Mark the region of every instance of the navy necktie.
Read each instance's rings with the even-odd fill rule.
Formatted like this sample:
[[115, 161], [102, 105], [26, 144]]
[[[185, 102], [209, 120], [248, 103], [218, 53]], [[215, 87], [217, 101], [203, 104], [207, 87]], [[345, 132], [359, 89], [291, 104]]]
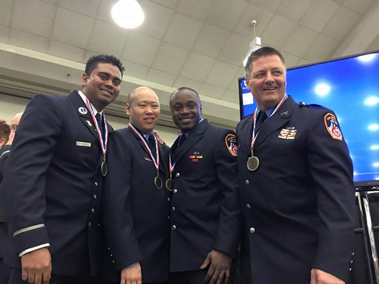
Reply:
[[104, 125], [102, 118], [102, 115], [99, 113], [96, 114], [96, 118], [100, 131], [101, 129], [101, 136], [104, 141], [105, 134], [105, 130]]
[[267, 116], [265, 111], [260, 111], [258, 115], [258, 116], [255, 129], [255, 133], [257, 134], [262, 126], [264, 121], [267, 119]]

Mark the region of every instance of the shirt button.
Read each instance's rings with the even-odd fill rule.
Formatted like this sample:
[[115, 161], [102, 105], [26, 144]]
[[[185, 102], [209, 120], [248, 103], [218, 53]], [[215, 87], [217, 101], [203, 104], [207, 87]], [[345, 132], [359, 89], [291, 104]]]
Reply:
[[245, 180], [245, 185], [249, 185], [249, 180]]
[[173, 193], [177, 193], [178, 191], [179, 190], [175, 189], [174, 188]]
[[255, 228], [251, 227], [249, 231], [251, 232], [249, 233], [253, 233], [251, 234], [255, 233]]
[[95, 186], [98, 186], [98, 182], [95, 182]]
[[174, 207], [172, 207], [172, 211], [175, 211], [177, 209]]
[[97, 195], [92, 196], [95, 198], [93, 199], [97, 199]]
[[249, 209], [251, 208], [250, 204], [246, 204], [246, 208]]
[[172, 230], [176, 230], [176, 226], [174, 225], [172, 225]]
[[180, 173], [176, 173], [176, 177], [180, 177]]

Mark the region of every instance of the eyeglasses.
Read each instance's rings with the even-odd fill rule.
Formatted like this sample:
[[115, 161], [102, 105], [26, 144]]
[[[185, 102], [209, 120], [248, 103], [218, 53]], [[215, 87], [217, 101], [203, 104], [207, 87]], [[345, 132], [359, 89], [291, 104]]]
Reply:
[[16, 131], [16, 129], [18, 125], [17, 124], [13, 124], [11, 125], [10, 126], [11, 130]]

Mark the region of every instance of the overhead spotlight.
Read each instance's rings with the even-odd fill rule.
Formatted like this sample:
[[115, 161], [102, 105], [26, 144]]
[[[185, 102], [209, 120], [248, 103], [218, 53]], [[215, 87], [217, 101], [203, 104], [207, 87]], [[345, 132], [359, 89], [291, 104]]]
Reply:
[[111, 15], [116, 24], [124, 28], [131, 29], [135, 28], [141, 25], [145, 18], [144, 13], [139, 3], [135, 0], [119, 0], [113, 7], [111, 11]]
[[257, 21], [255, 20], [251, 20], [253, 21], [249, 24], [254, 28], [254, 38], [252, 42], [251, 40], [250, 47], [250, 48], [246, 55], [244, 60], [243, 61], [243, 65], [246, 66], [247, 60], [251, 53], [255, 51], [261, 47], [262, 47], [261, 38], [262, 37], [257, 37], [255, 31], [255, 27], [257, 23]]

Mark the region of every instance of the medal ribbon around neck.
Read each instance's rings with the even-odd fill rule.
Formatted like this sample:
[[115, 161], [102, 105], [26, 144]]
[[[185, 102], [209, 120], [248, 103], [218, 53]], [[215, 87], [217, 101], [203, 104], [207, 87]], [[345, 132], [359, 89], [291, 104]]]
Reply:
[[139, 133], [133, 125], [129, 123], [128, 126], [132, 131], [136, 133], [136, 134], [140, 139], [143, 143], [146, 149], [147, 149], [150, 156], [151, 157], [157, 171], [159, 173], [160, 158], [159, 157], [159, 150], [157, 140], [154, 134], [149, 134], [152, 135], [153, 135], [155, 143], [156, 149], [156, 156], [157, 158], [155, 159], [151, 151], [142, 135]]
[[99, 137], [100, 143], [104, 157], [104, 162], [105, 160], [106, 152], [107, 148], [108, 138], [108, 128], [105, 117], [104, 113], [104, 122], [105, 128], [104, 126], [105, 132], [105, 143], [103, 140], [102, 134], [96, 118], [95, 117], [92, 103], [89, 101], [87, 97], [86, 98], [86, 103], [87, 107], [90, 111], [91, 116], [96, 129]]
[[[176, 162], [172, 160], [171, 154], [169, 151], [169, 177], [166, 181], [166, 189], [169, 191], [173, 191], [174, 189], [174, 181], [172, 177], [174, 170]], [[173, 143], [174, 145], [180, 136], [180, 133], [175, 139]], [[182, 135], [184, 135], [183, 133]]]
[[[252, 151], [256, 140], [259, 133], [255, 133], [256, 123], [257, 112], [257, 108], [256, 108], [253, 115], [253, 122], [254, 120], [253, 126], [253, 130], [251, 146], [251, 149]], [[286, 99], [287, 99], [288, 95], [286, 94], [285, 94], [279, 103], [270, 116], [271, 117], [276, 113], [283, 104]], [[261, 111], [263, 111], [262, 109]]]

